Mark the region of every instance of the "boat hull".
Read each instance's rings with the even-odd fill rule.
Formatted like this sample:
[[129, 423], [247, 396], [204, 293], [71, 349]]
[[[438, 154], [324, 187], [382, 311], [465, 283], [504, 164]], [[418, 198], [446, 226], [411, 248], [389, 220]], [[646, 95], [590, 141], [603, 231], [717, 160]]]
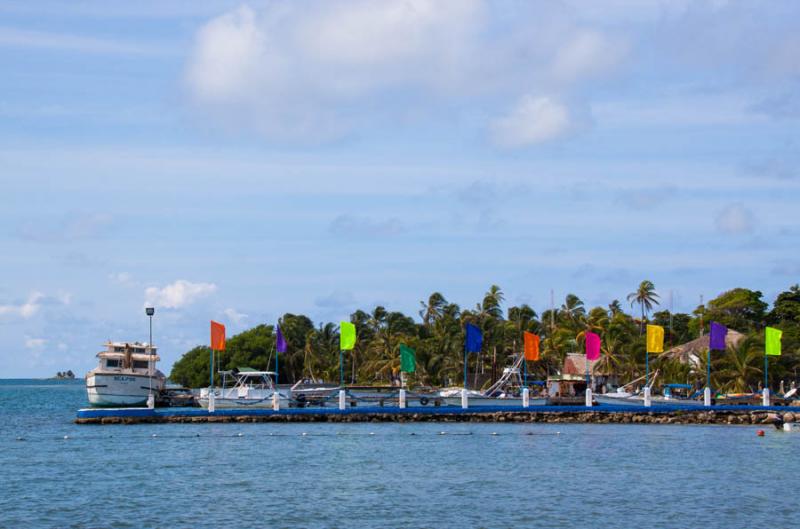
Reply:
[[[613, 397], [601, 394], [597, 394], [593, 396], [600, 405], [635, 406], [644, 406], [644, 398], [640, 396], [622, 397]], [[651, 397], [651, 406], [681, 406], [692, 407], [702, 405], [702, 402], [693, 400], [673, 399], [665, 399], [662, 397]]]
[[[272, 390], [250, 390], [241, 393], [235, 389], [231, 390], [221, 391], [217, 390], [214, 394], [214, 405], [215, 409], [242, 409], [246, 408], [269, 409], [273, 408], [273, 396], [275, 392]], [[198, 404], [203, 408], [208, 409], [209, 405], [209, 395], [207, 389], [203, 389], [197, 400]], [[279, 404], [282, 409], [290, 406], [290, 399], [286, 396], [278, 392], [279, 398]]]
[[[479, 407], [522, 407], [522, 398], [513, 397], [505, 398], [496, 398], [470, 395], [468, 398], [468, 408]], [[461, 406], [461, 397], [451, 397], [443, 397], [447, 406]], [[544, 406], [546, 403], [546, 398], [529, 398], [529, 406]]]
[[[91, 374], [86, 377], [87, 398], [91, 406], [102, 407], [137, 406], [145, 405], [151, 390], [150, 381], [151, 377], [147, 375], [133, 374]], [[164, 380], [156, 376], [152, 376], [152, 393], [157, 393], [164, 388]]]

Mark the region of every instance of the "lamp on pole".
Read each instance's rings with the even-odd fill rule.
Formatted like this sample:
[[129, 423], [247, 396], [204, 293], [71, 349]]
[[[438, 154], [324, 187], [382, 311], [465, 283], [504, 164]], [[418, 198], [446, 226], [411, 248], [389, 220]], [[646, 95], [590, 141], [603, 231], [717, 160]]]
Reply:
[[152, 323], [152, 319], [155, 311], [154, 307], [147, 307], [145, 310], [146, 314], [149, 318], [149, 339], [148, 346], [150, 357], [148, 361], [148, 368], [149, 390], [148, 402], [152, 402], [153, 397], [152, 392], [153, 361]]

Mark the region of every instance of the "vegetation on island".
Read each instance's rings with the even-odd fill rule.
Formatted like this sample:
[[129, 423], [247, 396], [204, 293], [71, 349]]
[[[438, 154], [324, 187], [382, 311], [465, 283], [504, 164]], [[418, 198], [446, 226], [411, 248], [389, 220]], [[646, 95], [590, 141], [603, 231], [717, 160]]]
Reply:
[[[463, 308], [436, 292], [420, 303], [419, 319], [378, 306], [369, 312], [357, 309], [349, 319], [357, 328], [358, 339], [354, 350], [345, 352], [346, 383], [389, 384], [398, 374], [400, 363], [399, 347], [402, 342], [416, 350], [416, 371], [410, 379], [412, 385], [442, 386], [462, 383], [465, 323], [477, 325], [483, 331], [483, 349], [469, 358], [469, 373], [483, 373], [482, 382], [499, 376], [513, 354], [522, 352], [522, 331], [536, 332], [541, 338], [541, 360], [528, 363], [529, 378], [543, 378], [560, 372], [567, 353], [583, 352], [585, 331], [592, 331], [602, 335], [601, 366], [607, 372], [614, 372], [625, 382], [645, 374], [645, 324], [650, 323], [665, 327], [665, 349], [699, 338], [702, 329], [707, 334], [710, 321], [715, 321], [746, 335], [736, 346], [712, 354], [712, 386], [722, 391], [739, 392], [756, 391], [763, 383], [764, 329], [768, 325], [783, 330], [783, 355], [770, 358], [769, 385], [776, 389], [781, 380], [796, 380], [800, 359], [800, 286], [795, 285], [778, 295], [770, 309], [761, 292], [742, 288], [730, 289], [689, 314], [658, 310], [662, 300], [651, 281], [644, 281], [627, 297], [633, 315], [616, 299], [607, 306], [588, 308], [578, 296], [569, 293], [558, 307], [539, 313], [526, 304], [504, 308], [505, 298], [501, 288], [493, 284], [475, 307]], [[280, 328], [288, 344], [288, 352], [280, 355], [280, 382], [286, 383], [305, 378], [339, 381], [339, 344], [338, 323], [315, 323], [306, 316], [286, 313], [280, 320]], [[259, 325], [228, 339], [226, 351], [216, 353], [220, 369], [225, 370], [246, 366], [264, 370], [274, 368], [275, 326]], [[650, 354], [651, 369], [659, 369], [659, 383], [695, 383], [706, 380], [706, 355], [700, 355], [699, 363], [683, 362], [673, 356]], [[173, 366], [170, 378], [175, 382], [192, 388], [208, 385], [210, 353], [208, 346], [197, 346], [186, 353]]]

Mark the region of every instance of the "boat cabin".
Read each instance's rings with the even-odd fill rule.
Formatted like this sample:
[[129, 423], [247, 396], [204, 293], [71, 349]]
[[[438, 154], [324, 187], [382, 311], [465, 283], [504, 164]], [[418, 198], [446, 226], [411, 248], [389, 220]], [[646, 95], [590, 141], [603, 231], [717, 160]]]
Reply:
[[277, 373], [270, 371], [260, 371], [247, 367], [242, 367], [231, 370], [218, 372], [222, 377], [222, 388], [230, 387], [232, 388], [275, 389], [274, 377]]
[[135, 342], [131, 343], [125, 342], [106, 342], [106, 350], [100, 352], [96, 355], [99, 360], [99, 368], [104, 372], [123, 372], [123, 371], [147, 374], [154, 369], [156, 364], [160, 359], [156, 354], [157, 348], [146, 343]]

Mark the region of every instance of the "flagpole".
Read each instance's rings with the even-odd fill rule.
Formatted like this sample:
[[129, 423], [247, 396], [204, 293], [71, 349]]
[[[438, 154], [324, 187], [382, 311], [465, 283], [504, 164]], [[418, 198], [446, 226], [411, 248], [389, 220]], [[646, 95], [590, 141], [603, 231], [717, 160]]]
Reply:
[[340, 365], [340, 387], [344, 387], [344, 381], [343, 360], [343, 350], [340, 349], [340, 357], [339, 361]]
[[768, 360], [769, 356], [765, 353], [764, 360], [764, 364], [765, 368], [764, 371], [764, 388], [767, 389], [768, 387], [768, 367], [769, 365]]
[[464, 351], [464, 376], [463, 387], [466, 391], [467, 387], [467, 347], [466, 342], [465, 340]]
[[210, 357], [210, 387], [213, 388], [213, 382], [214, 378], [213, 374], [214, 358], [214, 350], [215, 349], [211, 348]]

